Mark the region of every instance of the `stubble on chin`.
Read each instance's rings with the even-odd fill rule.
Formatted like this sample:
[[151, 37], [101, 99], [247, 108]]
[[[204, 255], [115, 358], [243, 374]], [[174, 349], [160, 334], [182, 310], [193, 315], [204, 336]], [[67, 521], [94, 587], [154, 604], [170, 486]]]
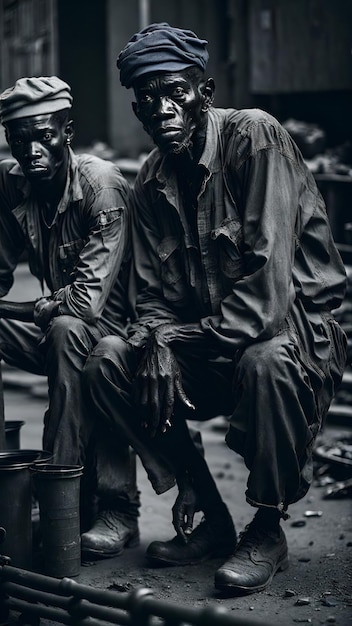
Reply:
[[166, 144], [158, 146], [161, 152], [165, 155], [176, 156], [174, 157], [190, 155], [192, 152], [193, 146], [193, 142], [191, 138], [188, 137], [183, 140], [177, 143], [173, 143], [169, 145]]
[[178, 145], [175, 148], [172, 152], [176, 155], [180, 155], [191, 154], [193, 145], [193, 143], [190, 139], [186, 141], [182, 142]]

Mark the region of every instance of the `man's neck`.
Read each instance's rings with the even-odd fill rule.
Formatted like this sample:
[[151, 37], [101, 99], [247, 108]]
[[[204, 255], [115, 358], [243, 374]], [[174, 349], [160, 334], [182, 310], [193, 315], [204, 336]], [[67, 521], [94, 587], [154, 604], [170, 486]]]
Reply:
[[203, 152], [206, 140], [206, 128], [207, 126], [205, 121], [203, 126], [199, 127], [195, 134], [194, 133], [193, 142], [192, 153], [193, 163], [196, 165], [199, 161]]

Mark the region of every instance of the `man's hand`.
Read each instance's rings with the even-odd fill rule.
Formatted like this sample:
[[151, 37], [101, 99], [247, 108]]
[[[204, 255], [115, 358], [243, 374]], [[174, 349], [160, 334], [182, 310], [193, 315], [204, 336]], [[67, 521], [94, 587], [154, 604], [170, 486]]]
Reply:
[[61, 301], [56, 301], [46, 297], [41, 297], [43, 298], [38, 299], [34, 307], [34, 323], [44, 332], [47, 328], [52, 318], [56, 316], [58, 312], [59, 305], [61, 304]]
[[137, 373], [135, 386], [136, 400], [149, 414], [146, 425], [150, 430], [150, 435], [154, 437], [157, 431], [165, 432], [166, 428], [171, 426], [174, 404], [176, 395], [188, 408], [194, 409], [183, 388], [181, 371], [172, 350], [168, 345], [166, 337], [170, 335], [170, 324], [160, 326], [153, 331], [148, 340]]
[[179, 493], [174, 504], [172, 509], [173, 519], [173, 525], [178, 536], [186, 543], [190, 534], [191, 534], [193, 527], [193, 522], [195, 513], [200, 510], [197, 495], [190, 479], [186, 478], [181, 485], [179, 482]]

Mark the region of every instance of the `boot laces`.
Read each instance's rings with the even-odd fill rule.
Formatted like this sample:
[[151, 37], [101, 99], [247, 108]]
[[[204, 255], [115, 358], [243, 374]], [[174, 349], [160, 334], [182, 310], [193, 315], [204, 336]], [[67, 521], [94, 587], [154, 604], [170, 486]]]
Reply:
[[250, 522], [245, 528], [239, 535], [239, 541], [235, 553], [236, 557], [246, 557], [251, 554], [252, 551], [257, 551], [264, 537], [264, 533], [254, 524]]

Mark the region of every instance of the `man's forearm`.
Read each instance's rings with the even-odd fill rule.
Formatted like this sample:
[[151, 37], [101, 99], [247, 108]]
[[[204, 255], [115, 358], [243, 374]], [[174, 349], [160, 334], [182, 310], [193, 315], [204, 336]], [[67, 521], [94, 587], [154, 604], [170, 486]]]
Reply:
[[34, 322], [34, 311], [35, 301], [29, 302], [17, 302], [7, 301], [0, 298], [0, 318], [11, 319], [26, 322]]
[[211, 348], [212, 341], [210, 337], [204, 332], [199, 323], [177, 324], [171, 323], [169, 324], [163, 324], [155, 329], [156, 334], [160, 333], [168, 345], [180, 343], [185, 344], [186, 342], [189, 347], [194, 346], [203, 347], [207, 349]]

